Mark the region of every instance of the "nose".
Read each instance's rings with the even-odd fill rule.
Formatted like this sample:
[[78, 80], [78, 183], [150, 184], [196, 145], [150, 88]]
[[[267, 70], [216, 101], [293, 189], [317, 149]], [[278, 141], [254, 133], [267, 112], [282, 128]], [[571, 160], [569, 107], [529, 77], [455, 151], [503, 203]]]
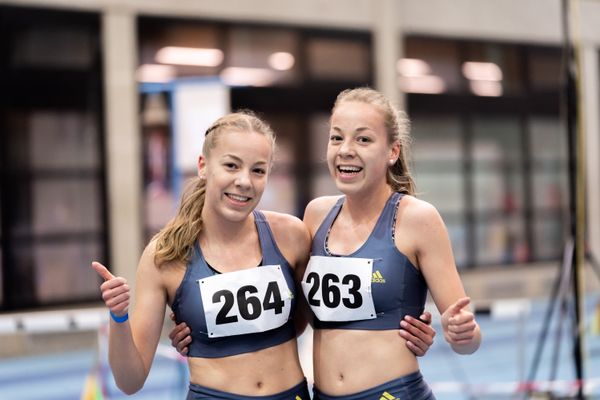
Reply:
[[355, 155], [354, 147], [353, 145], [353, 141], [349, 139], [345, 139], [342, 143], [339, 150], [339, 155], [343, 157], [351, 157]]
[[235, 183], [236, 187], [238, 187], [244, 189], [249, 189], [251, 186], [250, 172], [245, 170], [240, 170], [238, 174], [236, 176]]

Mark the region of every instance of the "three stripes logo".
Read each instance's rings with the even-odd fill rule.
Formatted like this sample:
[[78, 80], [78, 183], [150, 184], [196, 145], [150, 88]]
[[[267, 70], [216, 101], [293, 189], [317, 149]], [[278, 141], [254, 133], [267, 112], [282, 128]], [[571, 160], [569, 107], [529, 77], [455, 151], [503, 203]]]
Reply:
[[386, 391], [385, 390], [382, 394], [382, 395], [379, 400], [399, 400], [401, 399], [392, 395]]
[[372, 274], [372, 283], [384, 283], [386, 282], [385, 279], [378, 269], [377, 271]]

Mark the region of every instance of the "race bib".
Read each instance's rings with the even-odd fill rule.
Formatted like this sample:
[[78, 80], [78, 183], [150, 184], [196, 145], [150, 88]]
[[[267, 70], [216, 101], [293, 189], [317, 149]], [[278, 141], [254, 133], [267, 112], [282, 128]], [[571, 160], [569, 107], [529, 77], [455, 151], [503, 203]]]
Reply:
[[212, 338], [261, 332], [277, 328], [285, 324], [289, 319], [293, 294], [288, 287], [280, 265], [272, 265], [216, 275], [198, 280], [199, 287], [204, 309], [208, 336]]
[[373, 264], [374, 260], [348, 257], [335, 257], [311, 256], [301, 284], [305, 296], [313, 312], [320, 321], [350, 321], [372, 319], [376, 318], [375, 310], [371, 290], [371, 284]]

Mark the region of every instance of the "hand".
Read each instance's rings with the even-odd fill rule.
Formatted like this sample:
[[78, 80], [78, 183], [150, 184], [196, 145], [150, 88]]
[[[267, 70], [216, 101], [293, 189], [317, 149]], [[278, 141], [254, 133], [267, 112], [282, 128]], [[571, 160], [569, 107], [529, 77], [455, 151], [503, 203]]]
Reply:
[[458, 300], [447, 309], [442, 315], [442, 319], [441, 320], [445, 338], [448, 343], [452, 345], [463, 345], [470, 344], [475, 337], [475, 333], [477, 326], [474, 315], [472, 312], [465, 308], [470, 304], [470, 298], [466, 297]]
[[100, 287], [102, 298], [107, 306], [113, 314], [120, 317], [127, 313], [130, 302], [130, 289], [125, 278], [121, 277], [116, 277], [103, 265], [97, 262], [92, 262], [92, 267], [105, 281]]
[[[171, 340], [172, 345], [182, 356], [186, 356], [189, 350], [188, 345], [192, 342], [191, 332], [189, 328], [184, 321], [174, 327], [168, 335]], [[173, 322], [175, 322], [175, 314], [171, 313], [170, 317]]]
[[401, 328], [399, 332], [400, 336], [406, 340], [406, 345], [416, 356], [423, 356], [428, 350], [433, 343], [433, 339], [436, 334], [435, 330], [430, 326], [432, 318], [431, 314], [429, 312], [425, 312], [417, 319], [407, 315], [400, 323]]

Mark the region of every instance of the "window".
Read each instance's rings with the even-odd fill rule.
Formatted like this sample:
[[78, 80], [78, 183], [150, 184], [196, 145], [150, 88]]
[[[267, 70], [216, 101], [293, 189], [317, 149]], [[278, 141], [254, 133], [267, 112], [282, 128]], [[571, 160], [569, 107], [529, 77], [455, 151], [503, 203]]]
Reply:
[[12, 310], [98, 300], [98, 278], [89, 266], [92, 259], [107, 260], [102, 139], [101, 80], [99, 49], [99, 18], [94, 14], [0, 7], [0, 29], [4, 53], [0, 60], [0, 85], [3, 89], [0, 119], [0, 212], [0, 253], [1, 309]]
[[567, 201], [566, 152], [565, 129], [559, 118], [560, 52], [553, 48], [495, 43], [415, 37], [408, 37], [406, 45], [406, 57], [398, 62], [399, 83], [401, 90], [408, 92], [407, 104], [412, 123], [414, 172], [419, 196], [437, 207], [447, 224], [458, 267], [472, 267], [558, 259], [562, 251], [564, 219], [563, 210]]

